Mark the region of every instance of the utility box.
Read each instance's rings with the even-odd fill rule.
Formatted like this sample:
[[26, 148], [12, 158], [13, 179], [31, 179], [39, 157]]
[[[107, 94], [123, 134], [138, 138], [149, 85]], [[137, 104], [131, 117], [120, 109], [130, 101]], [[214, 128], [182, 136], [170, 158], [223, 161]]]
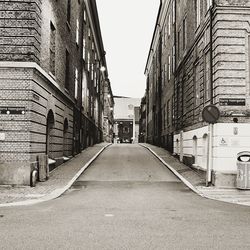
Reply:
[[250, 152], [248, 151], [244, 151], [237, 154], [237, 172], [236, 187], [239, 189], [250, 189]]
[[39, 155], [38, 158], [38, 180], [41, 182], [43, 182], [47, 180], [49, 176], [49, 171], [48, 156], [46, 155]]

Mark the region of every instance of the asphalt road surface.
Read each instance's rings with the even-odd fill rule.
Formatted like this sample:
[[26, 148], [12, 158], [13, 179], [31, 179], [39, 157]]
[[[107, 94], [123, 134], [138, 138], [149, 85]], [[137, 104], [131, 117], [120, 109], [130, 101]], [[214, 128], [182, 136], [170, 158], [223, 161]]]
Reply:
[[32, 206], [5, 208], [0, 208], [0, 249], [103, 249], [107, 250], [120, 249], [153, 249], [186, 249], [235, 249], [250, 249], [250, 207], [247, 207], [209, 200], [199, 197], [182, 184], [175, 176], [145, 149], [136, 144], [116, 144], [106, 149], [90, 168], [79, 178], [71, 189], [58, 199]]

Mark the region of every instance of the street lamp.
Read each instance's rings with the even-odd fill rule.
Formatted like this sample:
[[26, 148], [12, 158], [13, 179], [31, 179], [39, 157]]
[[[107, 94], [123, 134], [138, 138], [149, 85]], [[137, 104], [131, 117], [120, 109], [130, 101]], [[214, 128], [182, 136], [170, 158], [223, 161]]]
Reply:
[[100, 71], [102, 72], [106, 71], [106, 67], [105, 66], [101, 66]]

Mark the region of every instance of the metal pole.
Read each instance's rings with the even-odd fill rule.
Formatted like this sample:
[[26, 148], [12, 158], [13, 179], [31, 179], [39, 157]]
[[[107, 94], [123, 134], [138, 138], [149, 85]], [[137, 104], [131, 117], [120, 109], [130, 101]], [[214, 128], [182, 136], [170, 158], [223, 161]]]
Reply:
[[213, 146], [213, 125], [211, 122], [209, 125], [209, 130], [208, 135], [209, 139], [208, 144], [207, 161], [207, 167], [206, 182], [206, 186], [210, 186], [209, 185], [211, 182], [211, 171], [213, 168], [213, 156], [212, 152]]

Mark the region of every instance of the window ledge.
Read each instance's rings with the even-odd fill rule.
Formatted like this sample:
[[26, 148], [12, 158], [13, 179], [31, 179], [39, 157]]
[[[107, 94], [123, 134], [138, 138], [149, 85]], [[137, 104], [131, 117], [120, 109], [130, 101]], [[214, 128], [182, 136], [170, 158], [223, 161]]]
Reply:
[[49, 70], [49, 74], [55, 81], [56, 79], [55, 75], [51, 72]]

